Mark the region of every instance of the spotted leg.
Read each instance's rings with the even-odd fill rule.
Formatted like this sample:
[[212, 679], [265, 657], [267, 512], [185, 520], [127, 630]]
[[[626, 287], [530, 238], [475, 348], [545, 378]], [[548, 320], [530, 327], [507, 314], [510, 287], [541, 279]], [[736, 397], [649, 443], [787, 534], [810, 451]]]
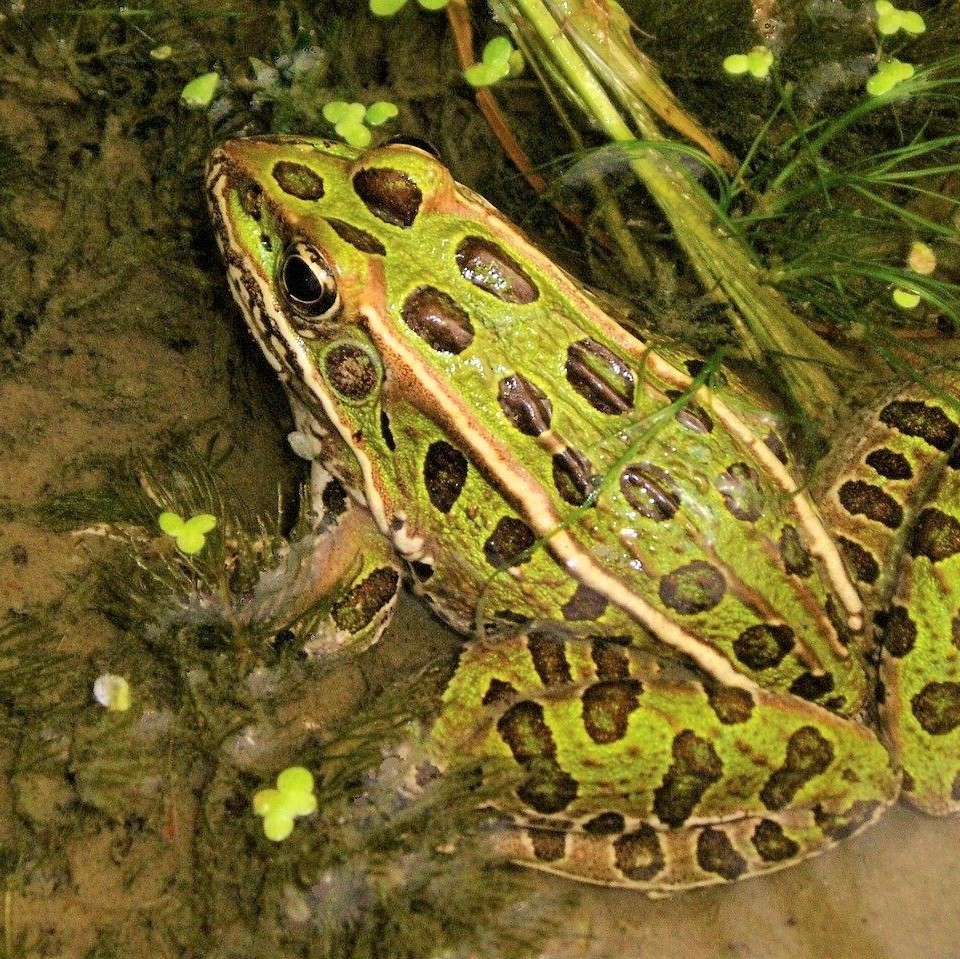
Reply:
[[476, 642], [467, 647], [444, 697], [444, 708], [430, 734], [434, 763], [441, 769], [461, 756], [478, 756], [506, 766], [511, 786], [496, 806], [508, 822], [497, 843], [509, 857], [522, 864], [602, 884], [630, 886], [655, 895], [732, 880], [781, 868], [822, 851], [873, 822], [897, 796], [898, 780], [885, 749], [869, 729], [791, 695], [724, 687], [710, 689], [673, 666], [674, 676], [633, 650], [608, 639], [571, 638], [540, 630], [506, 640]]
[[887, 743], [904, 773], [904, 798], [930, 814], [942, 815], [960, 811], [960, 409], [955, 401], [938, 402], [927, 389], [916, 386], [888, 400], [855, 435], [859, 439], [848, 449], [839, 451], [827, 469], [839, 476], [827, 485], [820, 502], [828, 523], [840, 531], [839, 543], [873, 613], [871, 620], [879, 650], [878, 700]]
[[342, 485], [315, 462], [312, 467], [313, 510], [318, 517], [312, 531], [289, 547], [283, 568], [263, 576], [247, 614], [256, 619], [274, 619], [281, 614], [285, 620], [306, 619], [310, 633], [303, 646], [313, 656], [329, 656], [344, 650], [359, 651], [375, 642], [389, 621], [394, 608], [401, 579], [400, 564], [387, 538], [379, 530], [369, 512], [350, 499]]

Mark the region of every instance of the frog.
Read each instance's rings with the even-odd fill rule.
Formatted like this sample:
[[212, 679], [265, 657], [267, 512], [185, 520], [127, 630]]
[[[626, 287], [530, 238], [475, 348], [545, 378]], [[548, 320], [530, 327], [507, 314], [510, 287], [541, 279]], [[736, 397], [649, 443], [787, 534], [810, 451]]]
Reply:
[[465, 639], [423, 746], [431, 776], [464, 762], [490, 763], [509, 772], [491, 805], [495, 848], [513, 862], [583, 881], [663, 895], [769, 873], [816, 855], [872, 825], [899, 799], [938, 817], [960, 808], [960, 416], [951, 383], [912, 383], [884, 397], [827, 457], [811, 483], [791, 455], [772, 404], [731, 370], [630, 329], [486, 200], [456, 180], [431, 149], [404, 140], [362, 150], [320, 137], [265, 135], [227, 140], [209, 158], [206, 183], [213, 225], [231, 290], [249, 329], [289, 397], [294, 423], [290, 445], [310, 463], [310, 494], [315, 520], [306, 592], [322, 611], [322, 627], [306, 645], [315, 657], [362, 650], [378, 640], [405, 585]]

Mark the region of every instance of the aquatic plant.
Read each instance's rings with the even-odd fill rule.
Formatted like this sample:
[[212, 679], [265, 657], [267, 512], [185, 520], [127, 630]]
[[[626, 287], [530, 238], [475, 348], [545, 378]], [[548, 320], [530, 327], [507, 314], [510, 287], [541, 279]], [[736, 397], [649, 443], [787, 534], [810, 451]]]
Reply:
[[[477, 763], [416, 786], [421, 722], [451, 663], [452, 648], [440, 659], [426, 649], [408, 678], [378, 681], [377, 695], [350, 701], [340, 714], [322, 711], [345, 672], [359, 668], [355, 655], [327, 663], [304, 656], [303, 641], [323, 620], [297, 600], [298, 546], [279, 533], [279, 517], [255, 517], [202, 457], [183, 453], [163, 461], [132, 460], [116, 492], [124, 520], [86, 530], [116, 545], [98, 569], [97, 604], [117, 629], [118, 641], [97, 653], [92, 664], [103, 709], [89, 699], [90, 684], [45, 655], [32, 630], [17, 624], [0, 633], [0, 689], [33, 697], [16, 734], [22, 756], [15, 773], [25, 784], [41, 770], [87, 812], [85, 823], [21, 803], [21, 814], [42, 829], [41, 815], [58, 815], [53, 854], [92, 821], [125, 835], [130, 844], [177, 844], [191, 853], [164, 867], [184, 897], [173, 912], [158, 911], [154, 919], [173, 942], [188, 936], [197, 948], [215, 948], [216, 930], [241, 924], [248, 942], [265, 947], [281, 938], [296, 955], [359, 959], [371, 941], [385, 958], [419, 955], [424, 941], [461, 954], [526, 956], [542, 932], [527, 882], [502, 870], [482, 839], [491, 817], [478, 809], [502, 780], [493, 767], [482, 775]], [[196, 554], [172, 549], [156, 527], [157, 508], [170, 515], [215, 517], [218, 533]], [[48, 695], [72, 682], [71, 709], [40, 713]], [[56, 746], [39, 765], [27, 746], [53, 736]], [[138, 693], [122, 705], [112, 698], [129, 677]], [[310, 535], [307, 517], [290, 535]], [[362, 667], [371, 682], [377, 672], [368, 660]], [[273, 788], [261, 786], [279, 768]]]
[[275, 787], [258, 790], [254, 795], [252, 801], [254, 812], [263, 818], [264, 833], [268, 839], [277, 842], [284, 840], [292, 833], [295, 819], [315, 813], [317, 806], [317, 800], [314, 794], [314, 779], [310, 771], [301, 766], [290, 766], [278, 774]]
[[464, 77], [471, 86], [478, 87], [490, 86], [507, 77], [511, 72], [518, 72], [518, 54], [507, 37], [501, 36], [490, 39], [483, 49], [481, 61], [464, 69]]
[[338, 101], [331, 101], [323, 106], [323, 116], [330, 123], [334, 125], [335, 133], [353, 147], [364, 148], [370, 144], [372, 136], [368, 127], [381, 125], [396, 116], [398, 112], [396, 105], [387, 101], [379, 101], [366, 108], [362, 103]]

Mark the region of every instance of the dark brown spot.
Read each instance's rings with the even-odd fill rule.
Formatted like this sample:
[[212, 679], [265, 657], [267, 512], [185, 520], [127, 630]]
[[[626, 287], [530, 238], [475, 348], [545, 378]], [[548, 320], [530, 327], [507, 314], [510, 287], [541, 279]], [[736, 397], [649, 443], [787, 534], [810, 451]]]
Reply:
[[812, 571], [812, 562], [810, 554], [804, 546], [798, 532], [792, 524], [785, 524], [782, 530], [779, 545], [780, 552], [786, 572], [803, 577], [809, 576]]
[[738, 688], [711, 683], [706, 685], [706, 690], [709, 704], [720, 722], [725, 725], [732, 725], [746, 722], [751, 718], [754, 707], [754, 701], [750, 691]]
[[838, 641], [845, 646], [849, 646], [853, 636], [846, 613], [833, 596], [829, 595], [826, 599], [824, 606], [827, 617], [835, 631]]
[[629, 660], [625, 648], [630, 642], [629, 637], [593, 637], [591, 645], [591, 657], [595, 665], [597, 679], [605, 680], [627, 679], [630, 673], [629, 666]]
[[868, 584], [874, 583], [878, 578], [880, 571], [879, 565], [874, 556], [859, 543], [846, 537], [838, 535], [836, 539], [847, 565], [851, 569], [858, 580]]
[[882, 477], [893, 480], [906, 480], [912, 478], [913, 472], [909, 462], [904, 454], [885, 448], [874, 449], [867, 455], [865, 461], [871, 467]]
[[611, 811], [599, 814], [583, 824], [583, 831], [589, 834], [598, 836], [622, 833], [625, 828], [625, 819], [619, 812]]
[[263, 191], [261, 186], [254, 182], [250, 182], [244, 188], [239, 191], [239, 200], [241, 207], [246, 214], [256, 221], [260, 221], [262, 217], [262, 203]]
[[960, 649], [960, 616], [954, 616], [951, 621], [951, 642], [956, 648]]
[[461, 240], [455, 254], [457, 264], [463, 277], [471, 283], [502, 301], [513, 304], [526, 304], [535, 301], [539, 295], [539, 291], [524, 269], [497, 244], [490, 240], [475, 236], [469, 236]]
[[[700, 359], [688, 359], [683, 362], [685, 367], [692, 377], [696, 377], [703, 369], [706, 365], [704, 361]], [[715, 369], [707, 375], [705, 382], [708, 384], [713, 383], [721, 385], [727, 385], [728, 380], [722, 369]]]
[[532, 827], [527, 827], [527, 833], [530, 838], [535, 858], [540, 861], [551, 862], [563, 858], [566, 851], [566, 833], [562, 831]]
[[386, 249], [379, 239], [371, 234], [340, 219], [327, 217], [326, 221], [340, 238], [363, 253], [374, 254], [382, 256], [386, 255]]
[[335, 390], [346, 399], [356, 401], [364, 399], [375, 389], [379, 382], [379, 368], [367, 350], [355, 344], [343, 343], [332, 347], [324, 356], [324, 360], [326, 376]]
[[735, 849], [726, 833], [718, 828], [705, 828], [698, 834], [696, 854], [697, 863], [704, 871], [714, 873], [729, 881], [735, 880], [743, 874], [747, 866], [746, 860]]
[[416, 579], [421, 582], [428, 580], [435, 573], [435, 568], [432, 563], [424, 561], [416, 560], [410, 562], [411, 571]]
[[369, 168], [358, 171], [353, 178], [354, 189], [361, 200], [374, 216], [391, 225], [408, 228], [413, 224], [421, 205], [423, 197], [420, 188], [407, 174], [395, 169], [383, 168]]
[[562, 499], [571, 505], [578, 506], [583, 505], [594, 490], [593, 468], [588, 459], [575, 449], [568, 447], [552, 455], [552, 474], [554, 485]]
[[780, 436], [776, 433], [771, 431], [764, 440], [765, 444], [782, 464], [787, 464], [789, 460], [787, 449]]
[[751, 840], [760, 858], [767, 862], [779, 862], [795, 857], [799, 850], [799, 844], [785, 834], [781, 825], [774, 820], [766, 819], [761, 819], [755, 827]]
[[419, 287], [410, 294], [403, 305], [401, 313], [404, 322], [435, 351], [458, 355], [473, 342], [474, 332], [468, 313], [446, 293], [433, 287], [424, 285]]
[[484, 554], [489, 564], [498, 569], [506, 569], [521, 562], [527, 562], [530, 557], [518, 558], [533, 546], [536, 540], [533, 532], [527, 524], [515, 517], [501, 517], [491, 535], [484, 544]]
[[391, 429], [389, 417], [386, 411], [381, 409], [380, 414], [380, 423], [381, 435], [388, 450], [392, 452], [396, 450], [396, 443]]
[[739, 462], [731, 465], [718, 479], [717, 486], [729, 511], [738, 519], [748, 522], [755, 522], [762, 515], [764, 498], [759, 485], [758, 473], [746, 463]]
[[795, 641], [794, 631], [788, 626], [781, 624], [757, 624], [745, 629], [733, 642], [733, 649], [739, 660], [753, 670], [769, 669], [780, 664], [788, 653], [793, 649]]
[[910, 543], [910, 554], [915, 557], [924, 556], [934, 563], [944, 560], [960, 552], [960, 523], [953, 517], [934, 507], [928, 507], [921, 511]]
[[808, 671], [797, 677], [790, 685], [789, 692], [809, 701], [815, 701], [834, 689], [834, 678], [830, 673], [814, 674]]
[[543, 685], [548, 687], [572, 682], [572, 676], [565, 652], [565, 643], [560, 636], [542, 631], [532, 631], [527, 638], [527, 646], [535, 669]]
[[679, 567], [661, 579], [659, 590], [660, 599], [667, 606], [683, 614], [695, 614], [711, 609], [718, 605], [725, 594], [726, 582], [722, 573], [707, 561], [697, 560]]
[[767, 809], [774, 810], [783, 809], [806, 783], [826, 771], [834, 757], [833, 747], [819, 731], [809, 725], [797, 729], [788, 740], [785, 760], [783, 766], [773, 772], [761, 790], [760, 797]]
[[960, 725], [960, 683], [952, 682], [930, 682], [911, 699], [912, 712], [924, 730], [931, 735], [943, 735], [953, 731]]
[[530, 617], [512, 610], [502, 609], [494, 613], [494, 619], [501, 623], [508, 623], [514, 625], [525, 625], [530, 622]]
[[561, 608], [564, 619], [571, 621], [595, 620], [602, 616], [607, 607], [608, 601], [604, 595], [595, 591], [580, 583], [571, 597]]
[[557, 813], [565, 808], [577, 797], [577, 783], [570, 775], [561, 769], [554, 759], [547, 761], [536, 761], [528, 765], [529, 776], [516, 790], [517, 796], [534, 810], [543, 814]]
[[284, 192], [299, 199], [310, 201], [316, 201], [324, 196], [324, 184], [322, 178], [311, 169], [300, 163], [282, 160], [275, 163], [272, 169], [273, 178]]
[[880, 641], [884, 648], [893, 656], [899, 658], [903, 657], [913, 649], [918, 629], [904, 606], [894, 604], [881, 618], [882, 631]]
[[665, 867], [665, 859], [656, 830], [648, 824], [641, 824], [635, 831], [618, 836], [613, 845], [616, 866], [625, 877], [636, 882], [644, 882], [653, 879]]
[[543, 391], [520, 374], [514, 374], [502, 379], [499, 385], [498, 400], [501, 408], [512, 425], [522, 433], [529, 436], [538, 436], [549, 429], [552, 415], [552, 406], [549, 399]]
[[424, 483], [431, 503], [441, 512], [448, 513], [456, 502], [463, 490], [468, 474], [468, 462], [464, 454], [445, 441], [439, 440], [432, 443], [428, 449], [424, 460], [423, 471]]
[[896, 529], [903, 521], [903, 509], [895, 499], [879, 487], [861, 480], [849, 480], [838, 489], [838, 497], [842, 506], [852, 515], [861, 514], [892, 529]]
[[605, 346], [592, 339], [584, 339], [575, 342], [568, 347], [565, 370], [568, 383], [599, 412], [612, 415], [621, 414], [631, 409], [634, 401], [635, 377], [629, 365]]
[[692, 730], [683, 730], [674, 737], [672, 748], [673, 761], [654, 795], [654, 809], [661, 822], [677, 829], [689, 818], [709, 787], [721, 779], [723, 764], [712, 743], [698, 736]]
[[536, 759], [555, 757], [556, 749], [552, 734], [544, 719], [544, 711], [541, 705], [529, 700], [524, 700], [509, 707], [498, 720], [497, 727], [500, 736], [510, 749], [515, 760], [522, 765]]
[[394, 568], [382, 567], [371, 572], [368, 577], [354, 587], [331, 608], [331, 616], [338, 627], [349, 633], [357, 633], [371, 623], [379, 612], [393, 601], [399, 584], [399, 574]]
[[[675, 414], [676, 421], [686, 428], [699, 433], [710, 433], [713, 429], [713, 422], [711, 417], [699, 404], [689, 401]], [[667, 390], [666, 395], [674, 402], [684, 394], [679, 390]]]
[[639, 681], [633, 679], [601, 681], [588, 687], [582, 694], [582, 720], [587, 733], [594, 742], [601, 744], [608, 744], [623, 738], [627, 731], [630, 714], [638, 708], [642, 687]]
[[959, 432], [957, 426], [942, 409], [919, 401], [893, 401], [881, 410], [879, 418], [882, 422], [906, 435], [918, 437], [935, 448], [942, 451], [948, 450], [956, 440]]
[[496, 678], [492, 678], [482, 699], [482, 705], [487, 706], [496, 706], [505, 705], [513, 701], [516, 696], [516, 691], [511, 683]]
[[[828, 812], [818, 803], [814, 808], [814, 819], [817, 824], [827, 836], [836, 841], [840, 841], [849, 837], [859, 831], [873, 820], [882, 805], [879, 801], [863, 800], [858, 800], [851, 805], [849, 809], [842, 812]], [[906, 789], [906, 775], [903, 782]]]
[[639, 462], [627, 466], [621, 475], [620, 484], [621, 492], [630, 505], [646, 518], [656, 521], [664, 521], [672, 518], [679, 508], [680, 496], [675, 484], [665, 470], [648, 462]]
[[347, 494], [345, 489], [339, 480], [331, 479], [324, 487], [321, 494], [321, 499], [326, 515], [333, 517], [339, 517], [346, 511], [348, 503]]

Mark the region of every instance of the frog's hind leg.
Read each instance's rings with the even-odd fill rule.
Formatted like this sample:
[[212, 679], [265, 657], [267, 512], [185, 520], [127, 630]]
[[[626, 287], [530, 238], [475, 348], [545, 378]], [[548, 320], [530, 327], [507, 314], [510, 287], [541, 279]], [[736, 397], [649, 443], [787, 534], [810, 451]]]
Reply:
[[460, 757], [483, 757], [496, 768], [503, 764], [509, 785], [495, 805], [509, 825], [497, 833], [498, 848], [522, 864], [597, 883], [626, 886], [660, 894], [765, 873], [815, 854], [873, 822], [896, 797], [899, 781], [887, 753], [869, 729], [790, 695], [721, 687], [709, 690], [692, 676], [673, 667], [673, 676], [634, 650], [611, 639], [573, 638], [541, 630], [508, 639], [470, 643], [444, 696], [443, 709], [430, 734], [435, 764], [443, 769]]
[[873, 624], [879, 649], [878, 703], [885, 738], [904, 774], [904, 798], [934, 816], [960, 812], [960, 404], [936, 400], [927, 389], [916, 385], [885, 402], [869, 419], [853, 448], [836, 453], [839, 474], [820, 499], [828, 523], [840, 531], [839, 542], [873, 612]]

